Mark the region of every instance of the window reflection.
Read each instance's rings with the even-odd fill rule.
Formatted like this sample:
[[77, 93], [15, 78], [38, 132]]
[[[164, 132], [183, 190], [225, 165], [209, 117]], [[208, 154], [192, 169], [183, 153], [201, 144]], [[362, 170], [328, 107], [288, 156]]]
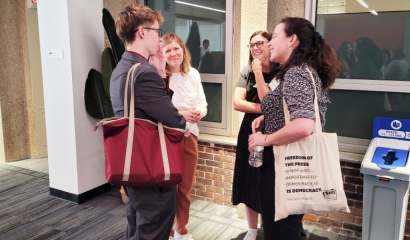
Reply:
[[211, 9], [205, 9], [198, 7], [181, 4], [176, 3], [175, 16], [175, 33], [183, 39], [186, 39], [186, 44], [192, 56], [191, 65], [201, 73], [221, 74], [225, 74], [225, 27], [226, 29], [225, 18], [226, 0], [216, 1], [193, 0], [189, 1], [185, 0], [184, 2], [187, 2], [205, 7]]
[[357, 1], [336, 1], [324, 0], [318, 2], [318, 13], [316, 21], [316, 28], [331, 46], [335, 49], [340, 65], [339, 78], [384, 80], [410, 81], [410, 1], [394, 0], [387, 1], [381, 0], [366, 0], [367, 8], [363, 6]]
[[372, 134], [373, 122], [376, 117], [384, 117], [410, 119], [410, 93], [396, 93], [374, 92], [361, 91], [341, 90], [330, 90], [329, 95], [332, 104], [329, 104], [326, 116], [326, 123], [325, 128], [326, 132], [337, 132], [339, 136], [367, 139], [372, 139]]
[[222, 84], [218, 83], [214, 83], [202, 82], [203, 87], [206, 98], [206, 100], [208, 104], [208, 110], [207, 115], [201, 120], [205, 121], [221, 123], [222, 121]]

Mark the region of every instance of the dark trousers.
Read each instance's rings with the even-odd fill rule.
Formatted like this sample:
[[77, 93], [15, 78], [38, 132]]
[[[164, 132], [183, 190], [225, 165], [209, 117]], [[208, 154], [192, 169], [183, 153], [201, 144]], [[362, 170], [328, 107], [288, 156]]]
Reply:
[[124, 187], [128, 197], [127, 200], [126, 206], [128, 225], [125, 234], [125, 240], [168, 240], [170, 231], [172, 230], [173, 222], [176, 212], [176, 186], [175, 186], [157, 187]]
[[303, 228], [302, 223], [303, 215], [289, 215], [287, 218], [274, 222], [275, 210], [275, 174], [273, 150], [273, 147], [265, 147], [262, 166], [260, 168], [260, 172], [258, 182], [258, 194], [260, 205], [263, 225], [264, 237], [265, 240], [302, 240], [307, 238]]

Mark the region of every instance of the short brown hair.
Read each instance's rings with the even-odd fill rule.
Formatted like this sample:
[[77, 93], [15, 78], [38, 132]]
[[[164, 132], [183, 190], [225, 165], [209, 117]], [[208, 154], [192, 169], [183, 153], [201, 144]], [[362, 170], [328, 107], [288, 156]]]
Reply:
[[[174, 33], [167, 33], [162, 37], [163, 39], [162, 45], [163, 47], [175, 41], [181, 46], [183, 53], [183, 60], [180, 67], [181, 75], [187, 74], [190, 70], [191, 64], [191, 57], [190, 53], [188, 49], [180, 37]], [[169, 78], [170, 77], [172, 76], [172, 72], [167, 63], [166, 66], [166, 74]]]
[[403, 50], [403, 48], [399, 46], [394, 46], [396, 47], [393, 47], [391, 51], [392, 53], [391, 59], [394, 60], [398, 59], [402, 59], [402, 58], [406, 57], [406, 55]]
[[149, 27], [155, 23], [156, 20], [160, 25], [164, 20], [160, 12], [153, 11], [149, 7], [136, 4], [126, 6], [118, 15], [118, 18], [116, 24], [116, 30], [117, 34], [120, 38], [126, 45], [133, 42], [135, 39], [135, 32], [136, 28], [142, 25]]
[[[249, 40], [249, 44], [251, 40], [254, 37], [259, 35], [267, 39], [268, 41], [269, 42], [272, 38], [272, 34], [267, 31], [255, 31], [251, 36]], [[252, 72], [252, 63], [253, 59], [250, 48], [249, 51], [249, 59], [248, 63], [249, 71]]]

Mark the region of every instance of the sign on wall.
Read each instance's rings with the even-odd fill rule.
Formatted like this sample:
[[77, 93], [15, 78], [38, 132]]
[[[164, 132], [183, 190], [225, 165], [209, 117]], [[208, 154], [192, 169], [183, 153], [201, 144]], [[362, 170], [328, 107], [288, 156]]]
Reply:
[[37, 0], [27, 0], [27, 7], [30, 8], [37, 8]]

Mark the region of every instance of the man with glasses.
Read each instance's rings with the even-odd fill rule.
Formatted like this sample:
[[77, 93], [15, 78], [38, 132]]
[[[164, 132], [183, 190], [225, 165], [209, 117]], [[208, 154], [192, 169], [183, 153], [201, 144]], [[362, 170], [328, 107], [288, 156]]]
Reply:
[[[150, 120], [154, 122], [161, 122], [165, 125], [173, 128], [186, 129], [186, 122], [183, 116], [178, 113], [167, 94], [169, 90], [165, 70], [165, 58], [160, 44], [162, 32], [158, 25], [164, 21], [161, 13], [153, 11], [148, 7], [135, 4], [127, 6], [119, 15], [116, 24], [117, 34], [125, 44], [126, 50], [111, 76], [110, 91], [112, 104], [116, 117], [124, 117], [124, 95], [127, 73], [134, 64], [141, 63], [134, 73], [135, 101], [135, 117]], [[176, 185], [160, 187], [133, 187], [125, 186], [124, 189], [128, 197], [126, 207], [128, 224], [124, 239], [152, 239], [167, 240], [172, 227], [176, 211]], [[146, 61], [150, 56], [150, 62]]]

